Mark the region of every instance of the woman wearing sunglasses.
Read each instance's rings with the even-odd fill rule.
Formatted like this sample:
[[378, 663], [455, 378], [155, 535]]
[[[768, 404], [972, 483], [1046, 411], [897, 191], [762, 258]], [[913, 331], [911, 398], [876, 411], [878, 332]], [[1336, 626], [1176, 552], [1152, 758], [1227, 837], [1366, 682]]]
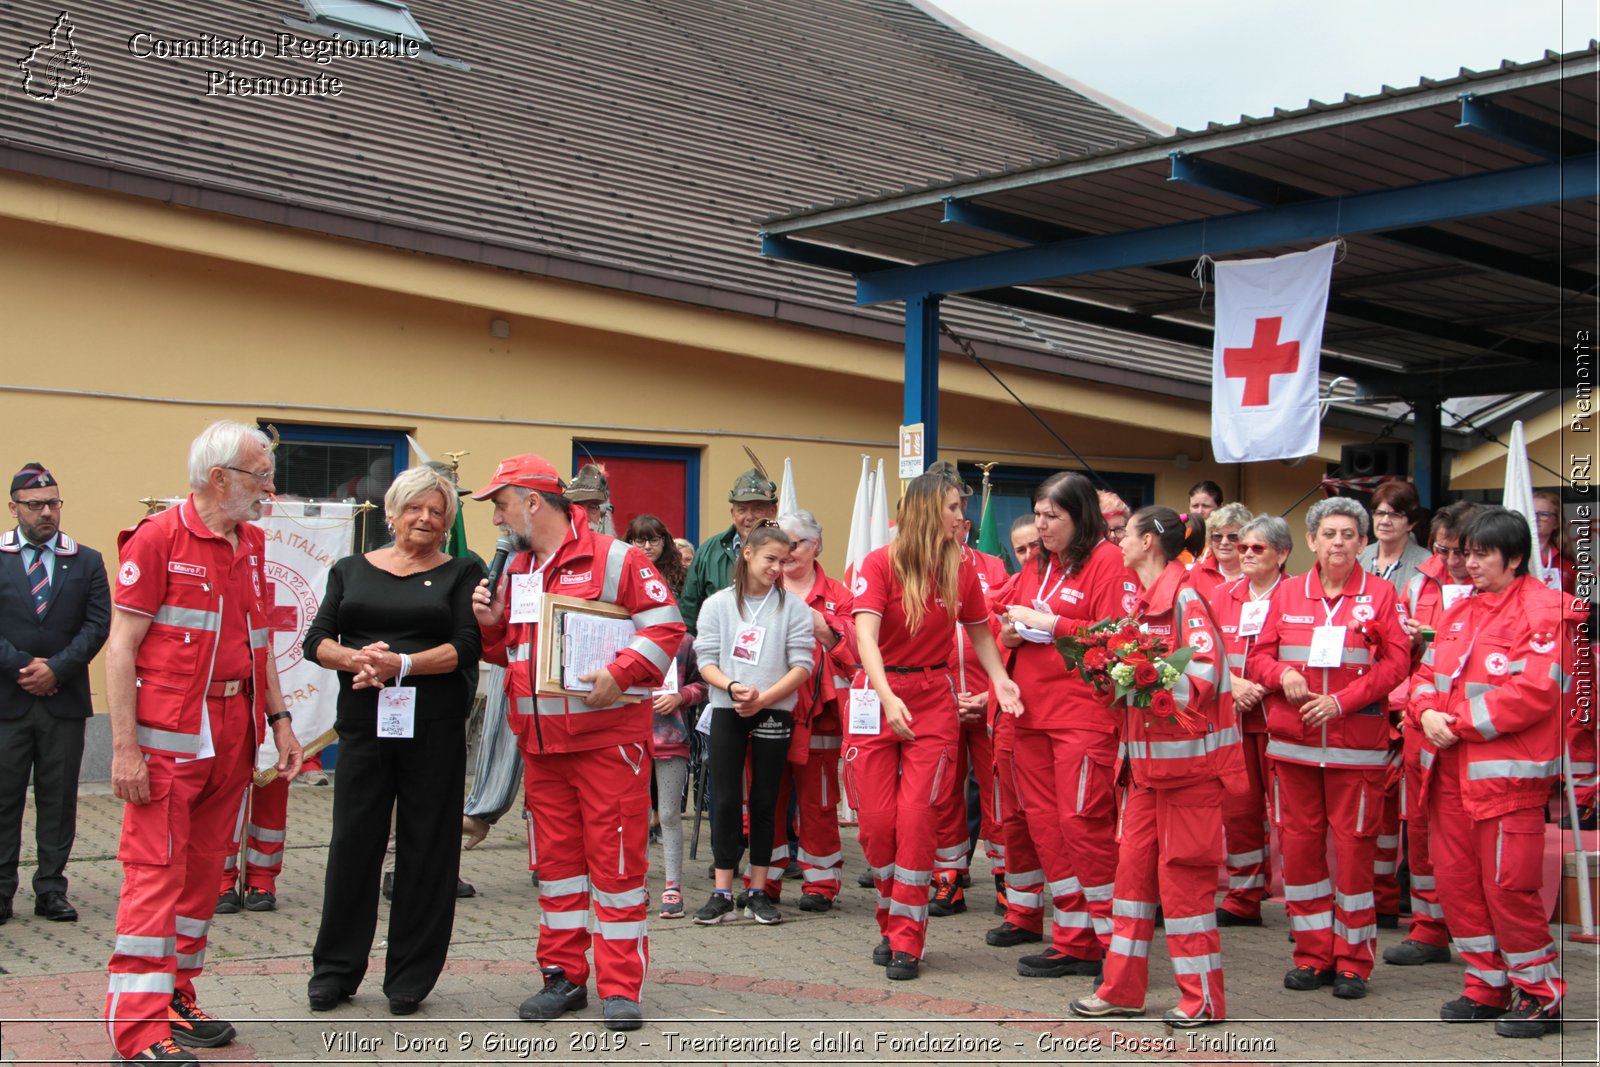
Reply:
[[1191, 569], [1190, 586], [1210, 603], [1214, 592], [1220, 587], [1239, 578], [1241, 574], [1238, 546], [1241, 528], [1253, 518], [1252, 513], [1240, 503], [1230, 503], [1213, 511], [1205, 518], [1208, 551]]

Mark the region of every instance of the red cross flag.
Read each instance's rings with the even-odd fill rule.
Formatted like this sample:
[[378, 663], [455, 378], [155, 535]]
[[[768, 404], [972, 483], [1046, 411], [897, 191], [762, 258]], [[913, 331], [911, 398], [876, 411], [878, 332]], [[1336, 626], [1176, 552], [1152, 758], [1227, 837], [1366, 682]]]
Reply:
[[1315, 453], [1319, 445], [1319, 369], [1321, 344], [1335, 244], [1330, 243], [1311, 250], [1273, 258], [1216, 263], [1217, 298], [1213, 361], [1212, 442], [1217, 462], [1241, 462], [1293, 458]]

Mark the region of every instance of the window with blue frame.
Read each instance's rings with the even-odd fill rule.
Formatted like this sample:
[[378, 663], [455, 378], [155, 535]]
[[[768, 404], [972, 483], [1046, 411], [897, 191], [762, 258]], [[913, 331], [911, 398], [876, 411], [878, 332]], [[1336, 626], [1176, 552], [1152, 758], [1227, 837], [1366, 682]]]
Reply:
[[276, 485], [280, 499], [371, 501], [379, 510], [365, 512], [365, 521], [357, 521], [357, 551], [368, 551], [389, 541], [381, 509], [383, 498], [396, 473], [408, 466], [409, 449], [404, 432], [375, 429], [286, 424], [274, 422], [280, 441], [276, 454]]
[[[1004, 550], [1001, 555], [1010, 571], [1016, 572], [1017, 564], [1010, 546], [1010, 531], [1012, 523], [1023, 514], [1032, 514], [1033, 493], [1045, 479], [1066, 467], [1039, 468], [1002, 464], [992, 468], [990, 504], [995, 513], [997, 533]], [[1100, 478], [1135, 510], [1153, 502], [1155, 476], [1099, 471]], [[973, 524], [972, 541], [976, 543], [981, 515], [982, 472], [972, 462], [960, 461], [957, 465], [962, 478], [973, 488], [974, 494], [968, 506], [968, 514]]]

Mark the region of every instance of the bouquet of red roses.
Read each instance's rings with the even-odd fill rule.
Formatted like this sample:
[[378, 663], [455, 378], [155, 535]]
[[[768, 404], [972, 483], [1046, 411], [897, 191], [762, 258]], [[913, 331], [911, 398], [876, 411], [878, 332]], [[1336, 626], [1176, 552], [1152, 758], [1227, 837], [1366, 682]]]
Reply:
[[1132, 619], [1107, 619], [1079, 629], [1071, 636], [1057, 639], [1056, 645], [1069, 670], [1075, 670], [1097, 693], [1110, 698], [1113, 705], [1122, 704], [1148, 710], [1185, 729], [1199, 729], [1198, 717], [1178, 707], [1171, 691], [1194, 655], [1187, 645], [1170, 652], [1162, 640], [1142, 631]]

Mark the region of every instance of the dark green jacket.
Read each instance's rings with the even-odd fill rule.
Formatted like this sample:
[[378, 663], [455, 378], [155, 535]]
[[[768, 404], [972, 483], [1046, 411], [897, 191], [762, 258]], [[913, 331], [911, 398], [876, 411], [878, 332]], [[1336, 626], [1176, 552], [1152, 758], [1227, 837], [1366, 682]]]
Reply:
[[731, 584], [735, 555], [736, 526], [730, 524], [726, 531], [702, 543], [690, 564], [678, 602], [679, 610], [690, 634], [697, 633], [698, 614], [703, 603], [711, 594]]

